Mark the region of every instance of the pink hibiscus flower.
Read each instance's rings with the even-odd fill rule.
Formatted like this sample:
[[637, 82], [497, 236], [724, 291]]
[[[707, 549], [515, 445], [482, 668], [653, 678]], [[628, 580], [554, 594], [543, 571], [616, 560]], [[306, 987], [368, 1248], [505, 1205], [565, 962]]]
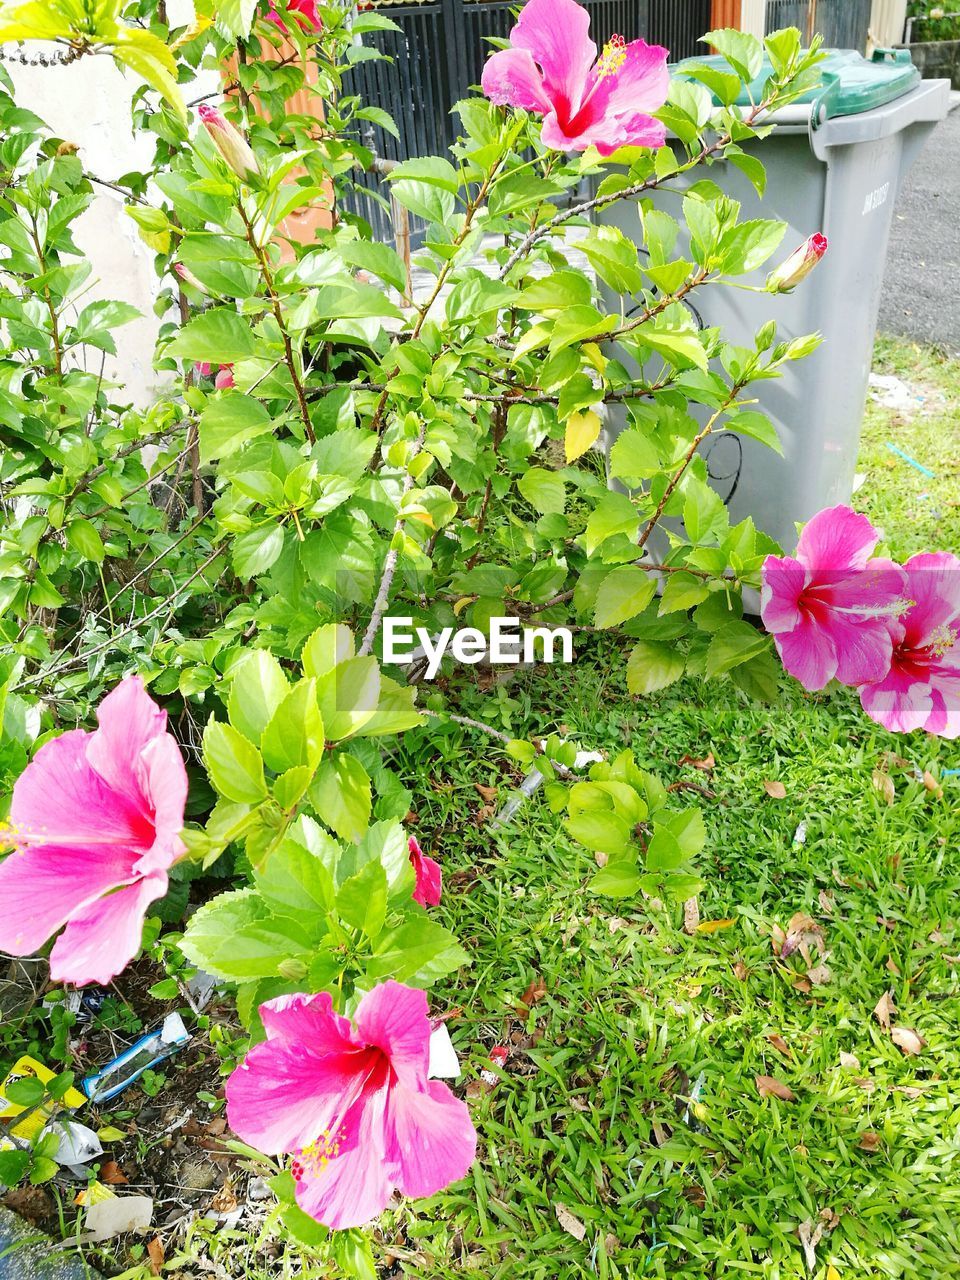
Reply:
[[425, 993], [388, 980], [362, 997], [353, 1022], [335, 1013], [330, 994], [281, 996], [259, 1006], [268, 1039], [252, 1048], [226, 1083], [229, 1124], [241, 1138], [269, 1154], [294, 1153], [292, 1169], [299, 1207], [331, 1228], [359, 1227], [383, 1211], [395, 1189], [410, 1197], [428, 1196], [465, 1175], [475, 1157], [476, 1135], [466, 1106], [442, 1083], [427, 1079], [431, 1027]]
[[893, 645], [888, 621], [905, 607], [903, 571], [890, 560], [870, 557], [880, 537], [867, 518], [843, 505], [820, 511], [805, 525], [794, 557], [767, 556], [762, 569], [761, 617], [766, 628], [773, 636], [784, 667], [809, 691], [822, 689], [833, 678], [853, 687], [882, 678], [889, 669]]
[[0, 865], [0, 950], [19, 956], [33, 953], [66, 924], [50, 955], [51, 978], [57, 982], [105, 984], [119, 973], [138, 951], [147, 906], [167, 892], [169, 867], [186, 851], [180, 838], [187, 790], [186, 770], [176, 741], [165, 731], [166, 715], [149, 697], [139, 676], [127, 676], [100, 704], [96, 731], [71, 730], [43, 745], [15, 784], [10, 813], [13, 851]]
[[413, 895], [414, 901], [424, 906], [435, 906], [440, 903], [442, 891], [442, 873], [440, 865], [433, 859], [424, 855], [416, 838], [411, 836], [408, 841], [410, 859], [415, 871], [416, 883]]
[[946, 552], [918, 554], [905, 563], [906, 584], [905, 595], [914, 603], [902, 617], [888, 622], [893, 644], [891, 662], [885, 677], [862, 688], [860, 694], [862, 707], [873, 720], [896, 732], [909, 732], [919, 728], [946, 738], [960, 737], [960, 559]]
[[[288, 0], [286, 9], [304, 31], [316, 33], [322, 29], [322, 22], [317, 11], [317, 0]], [[274, 3], [270, 0], [266, 19], [274, 24], [285, 34], [289, 34], [288, 28], [276, 9]]]
[[528, 0], [510, 36], [511, 48], [497, 51], [487, 61], [482, 72], [482, 92], [495, 103], [521, 108], [544, 116], [541, 135], [544, 146], [563, 151], [582, 151], [592, 144], [604, 156], [623, 146], [663, 146], [666, 127], [649, 114], [664, 105], [668, 93], [667, 49], [638, 40], [628, 43], [617, 35], [606, 45], [598, 60], [596, 45], [589, 37], [590, 14], [573, 0]]
[[219, 390], [226, 389], [230, 389], [235, 386], [232, 363], [231, 364], [221, 365], [214, 381], [215, 388]]

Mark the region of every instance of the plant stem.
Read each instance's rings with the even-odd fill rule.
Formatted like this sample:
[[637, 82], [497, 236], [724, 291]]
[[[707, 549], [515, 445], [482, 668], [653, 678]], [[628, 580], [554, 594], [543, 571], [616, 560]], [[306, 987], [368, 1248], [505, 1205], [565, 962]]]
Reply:
[[247, 240], [257, 259], [265, 286], [270, 300], [273, 313], [282, 337], [285, 354], [285, 360], [294, 386], [300, 413], [307, 439], [312, 445], [316, 438], [309, 415], [309, 410], [303, 384], [297, 369], [292, 342], [285, 324], [280, 300], [276, 290], [267, 254], [263, 247], [259, 245], [252, 226], [242, 206], [242, 202], [238, 200], [238, 209], [245, 228]]

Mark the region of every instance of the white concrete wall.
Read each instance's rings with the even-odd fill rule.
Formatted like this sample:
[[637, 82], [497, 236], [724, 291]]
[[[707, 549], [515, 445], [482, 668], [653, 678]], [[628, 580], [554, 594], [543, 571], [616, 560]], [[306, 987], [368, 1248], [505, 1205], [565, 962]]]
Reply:
[[[85, 56], [67, 66], [37, 67], [4, 62], [14, 81], [18, 103], [38, 114], [60, 138], [77, 144], [85, 171], [112, 182], [129, 171], [149, 169], [154, 148], [152, 135], [134, 136], [131, 121], [131, 96], [140, 83], [132, 72], [121, 72], [108, 55]], [[161, 382], [152, 367], [154, 345], [160, 321], [152, 312], [159, 286], [151, 250], [141, 241], [136, 223], [123, 211], [123, 195], [98, 186], [95, 201], [76, 223], [75, 242], [89, 258], [93, 271], [81, 304], [97, 299], [119, 299], [135, 305], [144, 315], [116, 332], [118, 356], [106, 358], [105, 376], [120, 383], [125, 391], [116, 398], [143, 406], [149, 403]], [[211, 74], [186, 89], [189, 98], [217, 89], [217, 78]], [[192, 4], [183, 0], [171, 6], [176, 24], [191, 20]], [[20, 47], [29, 56], [53, 46], [32, 42]], [[96, 372], [99, 368], [99, 352], [90, 352]]]
[[767, 7], [766, 0], [742, 0], [741, 17], [741, 30], [762, 39], [766, 32], [766, 11]]

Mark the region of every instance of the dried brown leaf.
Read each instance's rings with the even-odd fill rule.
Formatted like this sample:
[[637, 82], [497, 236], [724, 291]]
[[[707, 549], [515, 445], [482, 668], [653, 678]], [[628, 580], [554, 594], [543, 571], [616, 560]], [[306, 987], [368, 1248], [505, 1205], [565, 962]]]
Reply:
[[690, 755], [685, 755], [677, 762], [681, 766], [688, 765], [704, 772], [710, 772], [715, 768], [716, 764], [714, 755], [711, 750], [704, 758], [700, 759], [694, 757]]
[[890, 990], [884, 992], [873, 1010], [873, 1014], [883, 1029], [889, 1030], [892, 1019], [896, 1012], [895, 1003]]
[[896, 1026], [891, 1031], [891, 1038], [894, 1044], [907, 1056], [920, 1055], [927, 1042], [914, 1030], [906, 1027]]
[[735, 977], [740, 981], [744, 981], [748, 978], [750, 970], [742, 960], [737, 960], [733, 966], [733, 972]]
[[769, 1034], [766, 1038], [769, 1043], [780, 1053], [787, 1058], [792, 1058], [792, 1053], [787, 1043], [783, 1037], [778, 1034]]
[[893, 779], [889, 774], [876, 768], [872, 775], [872, 785], [887, 805], [891, 806], [895, 803], [896, 789]]
[[775, 1097], [785, 1101], [795, 1101], [795, 1095], [788, 1085], [771, 1076], [763, 1075], [757, 1075], [754, 1082], [761, 1097]]
[[857, 1147], [866, 1152], [872, 1153], [880, 1150], [882, 1143], [881, 1135], [875, 1131], [867, 1130], [862, 1133], [857, 1142]]
[[546, 997], [548, 989], [542, 977], [538, 975], [530, 981], [517, 1006], [517, 1011], [520, 1016], [524, 1016], [527, 1011]]
[[696, 933], [700, 924], [700, 916], [697, 896], [693, 896], [684, 902], [683, 915], [683, 928], [686, 933], [690, 935]]
[[583, 1240], [586, 1234], [586, 1227], [563, 1203], [557, 1202], [555, 1206], [556, 1217], [562, 1229], [579, 1241]]
[[840, 1066], [845, 1069], [860, 1071], [861, 1065], [859, 1059], [853, 1054], [841, 1051], [839, 1056]]
[[99, 1180], [106, 1185], [124, 1185], [128, 1184], [129, 1180], [123, 1173], [115, 1160], [107, 1160], [101, 1166], [99, 1176]]
[[485, 802], [492, 803], [496, 801], [498, 794], [497, 788], [483, 785], [479, 783], [474, 783], [474, 788]]
[[774, 780], [765, 780], [763, 782], [763, 787], [766, 793], [770, 798], [778, 800], [785, 799], [787, 794], [785, 786], [782, 782]]
[[155, 1237], [147, 1244], [147, 1250], [150, 1261], [150, 1268], [152, 1276], [161, 1276], [165, 1259], [165, 1253], [163, 1244], [160, 1237]]
[[807, 970], [807, 977], [813, 985], [827, 985], [831, 980], [832, 976], [831, 971], [825, 963], [820, 964]]

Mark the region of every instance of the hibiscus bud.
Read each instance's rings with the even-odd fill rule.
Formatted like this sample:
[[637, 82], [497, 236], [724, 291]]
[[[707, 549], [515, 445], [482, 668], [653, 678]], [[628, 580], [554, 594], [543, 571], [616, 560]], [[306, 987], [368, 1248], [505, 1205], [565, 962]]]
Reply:
[[229, 123], [220, 111], [205, 103], [199, 106], [198, 111], [201, 119], [216, 147], [227, 164], [234, 173], [244, 181], [260, 173], [256, 156], [245, 139], [235, 127]]
[[235, 385], [233, 374], [233, 364], [221, 365], [214, 382], [216, 390], [232, 389]]
[[277, 967], [279, 975], [289, 981], [299, 981], [306, 977], [308, 972], [307, 967], [304, 962], [294, 957], [289, 957], [279, 963]]
[[182, 282], [190, 286], [204, 295], [207, 291], [195, 274], [188, 269], [184, 264], [178, 262], [173, 264], [173, 271]]
[[828, 241], [824, 235], [817, 233], [809, 237], [799, 248], [767, 277], [766, 290], [773, 293], [790, 292], [807, 277], [827, 251]]

